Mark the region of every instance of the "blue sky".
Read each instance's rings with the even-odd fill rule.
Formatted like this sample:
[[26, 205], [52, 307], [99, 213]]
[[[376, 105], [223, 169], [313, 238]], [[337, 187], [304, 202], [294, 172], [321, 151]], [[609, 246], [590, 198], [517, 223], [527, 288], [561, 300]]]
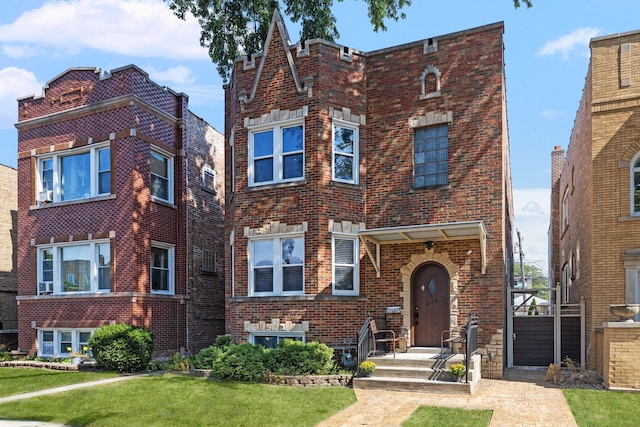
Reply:
[[[550, 154], [556, 144], [566, 148], [581, 95], [589, 59], [589, 38], [640, 29], [640, 3], [636, 0], [534, 0], [534, 8], [514, 9], [512, 0], [463, 0], [455, 2], [436, 0], [413, 0], [413, 5], [405, 8], [407, 19], [388, 23], [388, 31], [375, 33], [368, 21], [365, 3], [358, 0], [335, 1], [334, 9], [341, 38], [336, 42], [363, 51], [371, 51], [501, 21], [505, 23], [505, 61], [512, 176], [516, 224], [522, 235], [525, 260], [547, 270], [547, 234], [549, 214]], [[17, 136], [14, 124], [17, 120], [17, 98], [39, 94], [46, 83], [71, 67], [96, 67], [108, 70], [133, 63], [148, 72], [154, 81], [189, 95], [190, 109], [223, 133], [224, 112], [222, 83], [205, 50], [199, 46], [199, 25], [192, 19], [184, 22], [175, 18], [163, 0], [3, 0], [0, 18], [0, 163], [16, 168]], [[299, 40], [299, 26], [289, 23], [288, 29], [293, 43]]]

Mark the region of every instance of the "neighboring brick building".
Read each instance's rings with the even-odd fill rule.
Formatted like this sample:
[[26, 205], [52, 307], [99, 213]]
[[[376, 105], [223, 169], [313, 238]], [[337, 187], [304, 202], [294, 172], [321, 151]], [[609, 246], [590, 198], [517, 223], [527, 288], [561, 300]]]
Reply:
[[17, 305], [16, 301], [17, 289], [17, 170], [4, 165], [0, 165], [0, 201], [2, 201], [2, 209], [0, 213], [0, 344], [15, 350], [17, 344]]
[[[631, 381], [637, 389], [640, 381], [634, 364], [621, 370], [621, 353], [607, 355], [607, 351], [615, 348], [612, 342], [621, 336], [620, 330], [612, 331], [608, 329], [623, 327], [632, 343], [640, 334], [640, 323], [620, 324], [610, 310], [610, 304], [640, 303], [640, 138], [640, 31], [591, 39], [591, 59], [580, 104], [564, 162], [556, 161], [565, 153], [557, 146], [552, 155], [552, 205], [551, 232], [551, 282], [561, 284], [563, 302], [577, 302], [584, 298], [586, 305], [586, 330], [587, 368], [601, 370], [609, 387], [628, 388]], [[612, 377], [606, 372], [616, 364], [619, 378]], [[636, 351], [630, 348], [628, 354], [632, 360]], [[597, 339], [603, 332], [607, 339]]]
[[224, 300], [222, 274], [224, 184], [222, 135], [188, 110], [188, 97], [152, 82], [144, 71], [132, 65], [107, 72], [91, 68], [71, 68], [47, 83], [43, 96], [19, 99], [18, 146], [18, 298], [19, 344], [21, 350], [43, 356], [65, 356], [69, 346], [75, 350], [85, 343], [95, 328], [111, 323], [127, 323], [146, 327], [154, 334], [157, 354], [167, 354], [185, 349], [193, 352], [212, 343], [217, 335], [224, 333]]
[[497, 367], [502, 363], [502, 337], [505, 320], [505, 289], [512, 281], [512, 207], [504, 81], [503, 24], [499, 23], [368, 53], [320, 40], [291, 45], [281, 17], [276, 12], [262, 53], [237, 60], [226, 94], [227, 257], [226, 292], [227, 332], [240, 339], [271, 346], [284, 337], [321, 341], [336, 347], [353, 341], [368, 315], [386, 318], [388, 324], [405, 335], [410, 346], [440, 346], [441, 331], [464, 324], [469, 313], [480, 315], [480, 351], [495, 350]]

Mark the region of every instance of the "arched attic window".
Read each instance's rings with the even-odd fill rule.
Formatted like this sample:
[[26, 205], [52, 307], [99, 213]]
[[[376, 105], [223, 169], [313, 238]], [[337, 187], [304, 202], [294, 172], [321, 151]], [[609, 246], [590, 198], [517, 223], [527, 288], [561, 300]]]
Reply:
[[640, 215], [640, 153], [637, 153], [634, 157], [631, 163], [630, 178], [630, 193], [631, 215]]
[[440, 87], [440, 82], [441, 74], [438, 68], [430, 64], [423, 72], [421, 76], [421, 90], [420, 99], [427, 99], [441, 96]]

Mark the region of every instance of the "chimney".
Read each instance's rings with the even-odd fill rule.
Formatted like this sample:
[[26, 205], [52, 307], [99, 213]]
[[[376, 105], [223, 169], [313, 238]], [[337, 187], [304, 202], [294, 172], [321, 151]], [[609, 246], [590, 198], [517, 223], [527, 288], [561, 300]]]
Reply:
[[563, 167], [564, 161], [564, 155], [565, 151], [559, 146], [555, 146], [551, 154], [551, 165], [552, 169], [551, 172], [552, 186], [557, 182], [561, 175]]

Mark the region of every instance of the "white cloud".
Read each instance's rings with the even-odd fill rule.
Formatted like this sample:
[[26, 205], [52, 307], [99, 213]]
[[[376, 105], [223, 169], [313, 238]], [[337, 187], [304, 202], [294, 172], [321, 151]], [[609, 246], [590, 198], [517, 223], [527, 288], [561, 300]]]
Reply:
[[16, 100], [25, 96], [32, 95], [41, 95], [43, 84], [38, 81], [33, 73], [24, 69], [14, 67], [0, 68], [0, 128], [8, 129], [12, 127], [12, 124], [17, 122], [18, 116], [18, 105]]
[[544, 118], [550, 118], [548, 119], [554, 118], [565, 115], [566, 111], [564, 110], [546, 109], [541, 112], [541, 116]]
[[563, 35], [557, 39], [546, 42], [542, 48], [537, 53], [538, 56], [554, 55], [561, 52], [563, 59], [569, 59], [569, 54], [577, 48], [586, 48], [586, 54], [588, 57], [588, 46], [591, 39], [599, 34], [601, 30], [593, 27], [585, 27], [583, 28], [579, 28], [568, 34]]
[[165, 70], [160, 70], [150, 66], [145, 68], [145, 70], [149, 75], [152, 80], [159, 82], [169, 82], [183, 84], [190, 84], [196, 82], [196, 77], [192, 71], [192, 70], [185, 66], [180, 65], [178, 66], [169, 68]]
[[[515, 220], [514, 241], [517, 244], [517, 237], [515, 231], [519, 230], [522, 241], [522, 249], [525, 255], [525, 262], [533, 263], [540, 268], [546, 273], [548, 268], [548, 234], [550, 215], [550, 189], [513, 189], [513, 197]], [[516, 252], [516, 260], [518, 255]]]
[[196, 20], [190, 17], [185, 22], [175, 17], [163, 0], [53, 0], [45, 3], [38, 9], [33, 9], [22, 14], [12, 23], [0, 26], [0, 43], [3, 43], [2, 50], [6, 55], [17, 57], [29, 54], [48, 55], [72, 55], [83, 49], [95, 49], [100, 51], [134, 57], [158, 57], [176, 59], [194, 59], [210, 61], [207, 51], [199, 45], [200, 27]]

